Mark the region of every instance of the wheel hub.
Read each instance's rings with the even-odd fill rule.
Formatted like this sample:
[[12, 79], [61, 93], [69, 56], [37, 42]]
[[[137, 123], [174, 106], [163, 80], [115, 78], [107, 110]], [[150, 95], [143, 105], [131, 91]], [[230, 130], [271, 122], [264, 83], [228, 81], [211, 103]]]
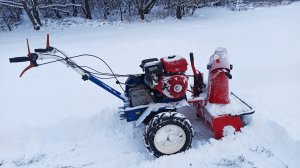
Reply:
[[178, 152], [184, 146], [186, 139], [186, 135], [183, 129], [180, 127], [176, 125], [167, 125], [160, 128], [155, 135], [154, 140], [154, 144], [158, 151], [165, 154], [170, 154]]

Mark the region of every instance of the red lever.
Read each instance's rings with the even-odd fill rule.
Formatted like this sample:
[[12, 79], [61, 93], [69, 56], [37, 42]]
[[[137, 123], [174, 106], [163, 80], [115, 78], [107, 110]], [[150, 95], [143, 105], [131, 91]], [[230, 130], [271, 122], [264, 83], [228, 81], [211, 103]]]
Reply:
[[30, 49], [28, 38], [26, 40], [27, 43], [28, 55], [26, 56], [30, 57], [31, 54]]
[[50, 46], [50, 41], [49, 34], [47, 34], [46, 47], [47, 50]]
[[23, 74], [30, 69], [37, 66], [37, 64], [34, 64], [32, 60], [32, 56], [31, 58], [32, 54], [30, 51], [30, 47], [29, 44], [28, 39], [26, 39], [27, 43], [28, 55], [26, 56], [28, 56], [30, 61], [30, 65], [25, 68], [21, 73], [19, 77], [22, 77]]
[[31, 64], [25, 68], [21, 73], [19, 77], [23, 77], [21, 76], [28, 70], [36, 66], [32, 64]]
[[190, 54], [191, 65], [193, 73], [195, 76], [199, 74], [199, 72], [197, 72], [197, 71], [194, 64], [194, 57], [192, 51]]

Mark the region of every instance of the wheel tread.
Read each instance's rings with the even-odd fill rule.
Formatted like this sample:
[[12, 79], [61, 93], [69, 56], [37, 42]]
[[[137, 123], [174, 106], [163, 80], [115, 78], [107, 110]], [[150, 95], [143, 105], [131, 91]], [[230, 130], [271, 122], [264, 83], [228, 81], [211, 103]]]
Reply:
[[182, 149], [176, 153], [182, 152], [190, 148], [191, 146], [192, 137], [194, 136], [194, 131], [193, 131], [191, 122], [186, 118], [183, 114], [175, 112], [163, 112], [154, 116], [150, 121], [146, 127], [145, 130], [143, 138], [144, 140], [144, 144], [147, 150], [153, 155], [157, 157], [159, 157], [166, 154], [161, 153], [157, 150], [151, 142], [154, 140], [155, 133], [159, 130], [158, 129], [170, 123], [173, 124], [180, 126], [185, 132], [187, 136], [187, 141]]

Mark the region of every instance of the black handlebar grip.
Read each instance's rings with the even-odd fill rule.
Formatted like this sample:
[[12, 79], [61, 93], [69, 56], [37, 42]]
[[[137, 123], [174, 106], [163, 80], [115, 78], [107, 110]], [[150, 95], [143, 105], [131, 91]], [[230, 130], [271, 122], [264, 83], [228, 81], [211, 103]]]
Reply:
[[44, 53], [49, 52], [53, 50], [53, 47], [49, 47], [44, 49], [40, 48], [33, 50], [38, 53]]
[[16, 57], [12, 58], [9, 58], [10, 63], [14, 63], [23, 62], [29, 61], [31, 60], [27, 57]]
[[46, 49], [35, 49], [34, 51], [38, 53], [44, 53], [49, 51]]
[[190, 58], [191, 64], [194, 64], [194, 56], [192, 52], [190, 54]]

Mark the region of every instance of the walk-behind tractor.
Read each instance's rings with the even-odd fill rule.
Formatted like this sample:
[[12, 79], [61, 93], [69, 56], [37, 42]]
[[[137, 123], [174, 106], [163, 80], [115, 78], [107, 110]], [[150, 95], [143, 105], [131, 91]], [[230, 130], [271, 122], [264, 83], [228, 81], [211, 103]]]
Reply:
[[[229, 81], [232, 77], [230, 73], [233, 67], [229, 62], [227, 52], [225, 48], [217, 48], [215, 52], [211, 57], [207, 66], [209, 71], [208, 82], [204, 83], [203, 78], [203, 74], [195, 68], [193, 54], [190, 52], [190, 64], [194, 75], [187, 75], [188, 63], [186, 59], [175, 55], [161, 58], [161, 59], [154, 58], [142, 60], [140, 66], [144, 72], [140, 74], [125, 75], [115, 74], [106, 62], [99, 57], [92, 55], [86, 54], [74, 56], [68, 56], [63, 52], [49, 45], [49, 35], [47, 35], [47, 43], [45, 49], [35, 49], [34, 53], [30, 52], [29, 44], [27, 39], [28, 54], [27, 57], [20, 57], [10, 58], [10, 63], [23, 62], [31, 62], [29, 66], [23, 70], [20, 77], [31, 68], [57, 62], [61, 62], [76, 71], [82, 78], [85, 81], [89, 80], [125, 102], [123, 106], [119, 108], [120, 119], [126, 119], [128, 122], [135, 121], [137, 127], [141, 124], [145, 124], [144, 141], [145, 146], [150, 153], [157, 157], [178, 153], [186, 150], [190, 148], [194, 133], [191, 122], [181, 113], [176, 110], [186, 106], [193, 107], [196, 112], [195, 116], [199, 117], [209, 128], [216, 139], [220, 139], [229, 132], [233, 133], [240, 130], [246, 123], [244, 118], [254, 113], [254, 109], [233, 93], [229, 91]], [[111, 73], [103, 73], [87, 66], [80, 66], [72, 60], [82, 56], [87, 56], [96, 58], [105, 63], [111, 71]], [[125, 84], [124, 94], [123, 94], [101, 81], [108, 78], [114, 78], [120, 86]], [[125, 83], [119, 82], [118, 77], [128, 77]], [[188, 83], [189, 78], [193, 78], [193, 84], [189, 90]], [[190, 98], [187, 98], [187, 90], [192, 93]], [[48, 58], [53, 60], [45, 62]]]

